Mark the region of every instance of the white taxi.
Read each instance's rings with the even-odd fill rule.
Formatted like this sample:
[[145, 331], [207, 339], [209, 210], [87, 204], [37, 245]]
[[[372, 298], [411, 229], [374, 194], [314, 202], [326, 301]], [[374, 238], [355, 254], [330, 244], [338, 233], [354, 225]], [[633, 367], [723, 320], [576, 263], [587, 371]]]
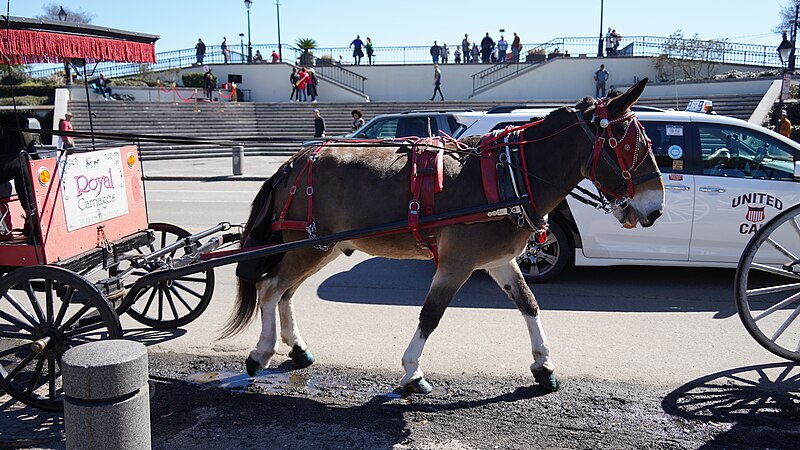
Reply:
[[[800, 202], [800, 162], [800, 144], [765, 128], [737, 119], [719, 115], [688, 112], [660, 111], [643, 107], [637, 114], [651, 140], [666, 190], [666, 203], [664, 213], [651, 228], [622, 229], [618, 222], [602, 212], [569, 197], [549, 216], [551, 235], [543, 246], [533, 243], [518, 260], [529, 282], [545, 281], [555, 276], [572, 263], [579, 266], [638, 265], [674, 266], [735, 267], [745, 245], [753, 233], [781, 211]], [[482, 134], [502, 124], [520, 124], [543, 115], [539, 110], [518, 110], [513, 112], [458, 118], [465, 127], [458, 135]], [[590, 181], [584, 180], [580, 186], [593, 190]]]

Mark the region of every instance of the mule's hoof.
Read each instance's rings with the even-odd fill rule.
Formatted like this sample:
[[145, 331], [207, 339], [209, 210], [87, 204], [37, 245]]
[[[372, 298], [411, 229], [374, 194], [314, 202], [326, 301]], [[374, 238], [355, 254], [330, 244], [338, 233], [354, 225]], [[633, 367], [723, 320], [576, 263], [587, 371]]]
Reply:
[[411, 381], [404, 386], [405, 391], [410, 394], [414, 394], [413, 393], [426, 395], [432, 392], [432, 385], [423, 378], [418, 378]]
[[260, 364], [256, 360], [249, 356], [248, 357], [245, 363], [247, 372], [249, 376], [254, 377], [259, 373], [262, 368]]
[[315, 361], [315, 359], [311, 352], [307, 350], [301, 350], [299, 347], [295, 346], [289, 354], [289, 356], [293, 361], [295, 368], [300, 369], [306, 368], [312, 365]]
[[543, 387], [551, 391], [557, 391], [559, 387], [559, 383], [557, 378], [554, 372], [548, 371], [544, 369], [539, 369], [541, 370], [533, 372], [534, 378], [537, 383]]

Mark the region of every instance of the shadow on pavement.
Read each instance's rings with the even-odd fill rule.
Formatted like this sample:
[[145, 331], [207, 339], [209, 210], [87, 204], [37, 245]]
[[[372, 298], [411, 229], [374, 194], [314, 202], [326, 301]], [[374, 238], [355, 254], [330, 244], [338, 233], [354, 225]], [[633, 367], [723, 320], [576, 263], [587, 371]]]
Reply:
[[64, 424], [62, 413], [41, 411], [27, 406], [12, 399], [0, 391], [0, 448], [23, 448], [27, 447], [46, 448], [64, 448], [63, 437]]
[[[618, 266], [614, 267], [572, 267], [556, 279], [546, 283], [530, 285], [542, 308], [548, 310], [615, 312], [644, 312], [717, 311], [715, 318], [726, 318], [736, 314], [733, 296], [735, 271], [728, 269], [644, 267], [639, 266]], [[412, 306], [421, 306], [435, 271], [433, 261], [399, 260], [372, 258], [356, 265], [346, 272], [337, 273], [324, 281], [318, 289], [318, 296], [323, 300], [352, 303]], [[450, 307], [474, 308], [516, 308], [484, 271], [477, 271], [456, 296]]]
[[186, 329], [165, 329], [143, 328], [135, 328], [133, 329], [124, 329], [123, 338], [127, 340], [132, 340], [141, 343], [146, 346], [151, 346], [176, 339], [186, 334]]
[[702, 422], [721, 431], [706, 447], [735, 448], [742, 442], [749, 442], [760, 448], [797, 448], [797, 438], [800, 428], [800, 365], [793, 363], [774, 363], [727, 370], [709, 375], [690, 381], [667, 395], [662, 402], [663, 410], [669, 414], [690, 420]]

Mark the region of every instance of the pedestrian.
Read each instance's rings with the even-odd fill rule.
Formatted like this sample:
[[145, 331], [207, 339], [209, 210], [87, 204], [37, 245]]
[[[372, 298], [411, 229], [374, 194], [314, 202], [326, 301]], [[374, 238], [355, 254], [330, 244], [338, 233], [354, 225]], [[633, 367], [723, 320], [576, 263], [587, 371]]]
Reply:
[[207, 99], [211, 101], [213, 92], [217, 84], [217, 80], [215, 76], [212, 72], [211, 68], [208, 68], [203, 77], [204, 92]]
[[454, 61], [456, 64], [460, 64], [462, 61], [462, 52], [461, 47], [457, 46], [454, 52]]
[[359, 129], [364, 126], [365, 122], [363, 118], [363, 114], [360, 110], [356, 109], [352, 110], [351, 114], [353, 118], [352, 124], [350, 132], [353, 133]]
[[290, 82], [292, 89], [290, 96], [290, 101], [295, 101], [295, 100], [299, 101], [298, 85], [299, 77], [297, 73], [297, 69], [293, 67], [292, 72], [290, 76]]
[[204, 56], [206, 51], [206, 47], [201, 38], [198, 38], [198, 42], [195, 47], [196, 51], [196, 63], [197, 65], [201, 65], [203, 64]]
[[372, 65], [373, 63], [374, 48], [370, 37], [367, 37], [365, 46], [366, 52], [368, 59], [369, 64]]
[[517, 33], [514, 31], [514, 38], [511, 45], [513, 62], [518, 64], [520, 61], [520, 55], [522, 47], [521, 40]]
[[781, 111], [781, 119], [780, 117], [778, 132], [788, 138], [790, 137], [792, 129], [792, 124], [788, 118], [787, 112], [785, 109]]
[[442, 49], [438, 46], [437, 41], [434, 41], [434, 42], [430, 49], [430, 53], [434, 64], [437, 64], [439, 61], [441, 50]]
[[595, 97], [600, 98], [606, 96], [606, 83], [609, 77], [609, 72], [605, 69], [604, 64], [601, 64], [599, 70], [596, 71], [594, 75], [594, 79], [596, 82], [596, 93]]
[[[306, 91], [306, 87], [309, 82], [310, 77], [309, 73], [305, 67], [301, 67], [297, 74], [298, 78], [297, 84], [298, 94], [298, 101], [306, 102], [308, 99]], [[299, 99], [302, 97], [302, 100]]]
[[490, 60], [492, 51], [495, 46], [495, 44], [487, 31], [485, 37], [481, 41], [481, 59], [483, 63], [488, 63]]
[[479, 62], [480, 54], [477, 43], [473, 43], [473, 46], [471, 50], [471, 62], [473, 63], [477, 63]]
[[471, 62], [470, 51], [470, 42], [468, 36], [469, 35], [465, 33], [464, 38], [461, 45], [463, 56], [464, 54], [464, 62], [467, 63]]
[[308, 69], [309, 78], [307, 83], [306, 88], [308, 94], [311, 98], [312, 103], [316, 103], [317, 101], [316, 99], [318, 95], [317, 87], [318, 81], [314, 69]]
[[612, 30], [611, 27], [608, 27], [607, 32], [605, 38], [605, 42], [606, 56], [608, 57], [613, 56], [614, 48], [614, 38], [612, 34]]
[[[70, 132], [74, 131], [71, 121], [74, 115], [70, 112], [66, 112], [64, 118], [59, 121], [59, 131], [66, 132]], [[74, 137], [70, 136], [58, 136], [57, 147], [59, 149], [69, 149], [75, 147], [74, 142]]]
[[276, 50], [273, 50], [271, 54], [271, 61], [272, 63], [276, 63], [280, 62], [281, 58], [279, 54], [278, 54]]
[[613, 55], [616, 56], [618, 55], [618, 51], [622, 36], [618, 33], [613, 28], [611, 32], [612, 36], [613, 50]]
[[357, 37], [351, 42], [350, 47], [354, 47], [353, 56], [355, 60], [355, 65], [360, 65], [360, 62], [364, 55], [362, 48], [365, 45], [358, 34]]
[[449, 50], [446, 44], [447, 43], [444, 43], [441, 49], [441, 56], [442, 62], [443, 64], [447, 64], [449, 59]]
[[223, 56], [224, 60], [224, 64], [228, 64], [230, 60], [230, 54], [231, 56], [230, 50], [228, 46], [227, 39], [228, 38], [224, 36], [223, 40], [220, 46]]
[[262, 63], [263, 61], [263, 55], [259, 52], [261, 51], [257, 50], [255, 56], [254, 54], [253, 61], [256, 63]]
[[325, 124], [324, 120], [321, 115], [320, 111], [317, 109], [313, 109], [314, 117], [314, 127], [315, 131], [314, 133], [314, 137], [324, 137], [326, 128], [325, 129]]
[[500, 40], [497, 43], [498, 58], [498, 62], [502, 63], [507, 61], [507, 56], [508, 42], [505, 40], [503, 35], [501, 34]]
[[438, 64], [434, 64], [434, 82], [433, 80], [434, 89], [432, 97], [429, 101], [433, 101], [437, 92], [439, 93], [441, 101], [445, 101], [443, 95], [441, 88], [441, 72], [439, 68]]

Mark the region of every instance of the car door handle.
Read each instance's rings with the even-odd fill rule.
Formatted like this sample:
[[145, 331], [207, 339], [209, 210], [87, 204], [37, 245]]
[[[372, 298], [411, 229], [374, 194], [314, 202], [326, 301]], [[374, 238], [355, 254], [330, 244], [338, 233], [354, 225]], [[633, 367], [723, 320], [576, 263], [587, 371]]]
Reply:
[[717, 193], [723, 193], [727, 191], [723, 188], [711, 187], [700, 187], [699, 190], [700, 192]]
[[686, 191], [690, 190], [690, 186], [680, 185], [665, 185], [665, 190], [680, 191]]

